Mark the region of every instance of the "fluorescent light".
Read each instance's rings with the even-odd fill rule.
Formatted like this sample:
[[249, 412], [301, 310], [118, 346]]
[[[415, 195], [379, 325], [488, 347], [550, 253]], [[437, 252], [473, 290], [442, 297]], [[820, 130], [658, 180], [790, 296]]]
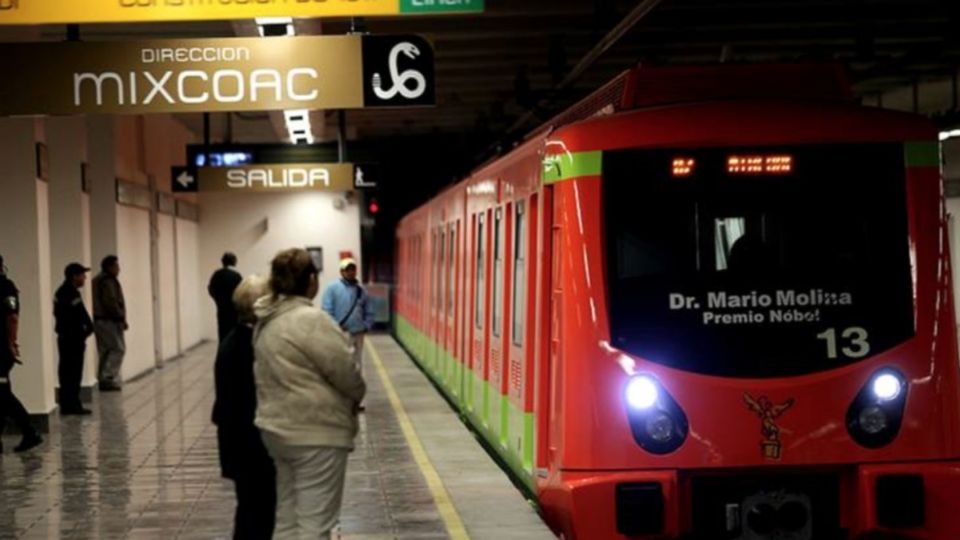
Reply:
[[313, 144], [314, 140], [309, 110], [303, 109], [297, 109], [295, 110], [288, 110], [284, 111], [285, 124], [292, 144]]
[[960, 129], [955, 129], [947, 131], [943, 131], [939, 133], [939, 141], [945, 141], [949, 139], [956, 138], [960, 138]]
[[293, 19], [289, 17], [261, 17], [255, 19], [258, 26], [258, 31], [261, 37], [265, 36], [266, 32], [265, 28], [268, 26], [285, 26], [287, 36], [291, 36], [295, 35], [295, 30], [293, 24]]

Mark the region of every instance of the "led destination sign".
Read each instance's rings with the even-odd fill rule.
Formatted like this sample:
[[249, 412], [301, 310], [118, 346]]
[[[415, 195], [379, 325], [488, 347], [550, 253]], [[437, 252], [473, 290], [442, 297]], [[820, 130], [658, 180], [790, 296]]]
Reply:
[[22, 25], [88, 23], [112, 23], [241, 19], [261, 17], [347, 17], [397, 15], [475, 13], [484, 12], [484, 0], [0, 0], [0, 25]]
[[128, 114], [296, 109], [353, 109], [367, 107], [428, 106], [435, 102], [433, 51], [429, 42], [418, 36], [307, 36], [286, 38], [245, 38], [147, 41], [118, 43], [20, 43], [0, 45], [0, 71], [9, 83], [0, 86], [0, 115], [27, 115], [95, 113]]

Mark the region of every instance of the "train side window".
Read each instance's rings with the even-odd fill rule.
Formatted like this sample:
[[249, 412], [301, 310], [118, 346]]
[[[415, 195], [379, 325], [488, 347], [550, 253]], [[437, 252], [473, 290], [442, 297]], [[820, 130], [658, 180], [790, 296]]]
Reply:
[[478, 216], [475, 273], [476, 278], [475, 301], [475, 326], [482, 329], [484, 304], [483, 303], [485, 280], [485, 267], [484, 263], [485, 259], [484, 222], [484, 214], [482, 213]]
[[525, 212], [525, 201], [518, 201], [515, 206], [514, 229], [513, 291], [512, 304], [512, 340], [515, 346], [522, 346], [524, 334], [526, 293], [527, 279], [526, 275], [527, 231], [527, 222]]
[[430, 301], [431, 311], [435, 312], [439, 303], [438, 300], [438, 287], [437, 283], [439, 278], [438, 261], [439, 252], [438, 247], [438, 233], [436, 228], [431, 233], [430, 286]]
[[492, 332], [495, 337], [501, 336], [503, 301], [502, 295], [503, 285], [503, 210], [499, 208], [495, 210], [494, 219], [494, 226], [492, 239], [494, 243], [493, 296]]
[[448, 317], [452, 317], [454, 309], [454, 293], [456, 249], [456, 242], [457, 238], [455, 225], [451, 224], [449, 234], [448, 267], [447, 290], [447, 311]]
[[444, 305], [444, 294], [446, 290], [444, 286], [444, 279], [446, 274], [445, 270], [446, 256], [447, 258], [446, 247], [446, 234], [445, 229], [441, 226], [438, 232], [438, 245], [439, 253], [437, 259], [436, 270], [436, 309], [438, 316], [443, 313]]

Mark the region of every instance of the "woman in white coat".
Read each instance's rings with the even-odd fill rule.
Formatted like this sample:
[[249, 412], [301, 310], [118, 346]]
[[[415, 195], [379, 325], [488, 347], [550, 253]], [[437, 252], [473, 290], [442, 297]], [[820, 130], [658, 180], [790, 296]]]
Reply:
[[339, 520], [348, 454], [352, 449], [358, 428], [358, 405], [364, 397], [366, 386], [353, 361], [353, 351], [349, 338], [327, 314], [313, 304], [319, 288], [317, 271], [308, 252], [301, 249], [290, 249], [277, 255], [272, 263], [270, 282], [271, 294], [259, 300], [254, 307], [258, 322], [254, 335], [255, 373], [258, 401], [256, 423], [277, 470], [277, 515], [274, 539], [327, 539]]

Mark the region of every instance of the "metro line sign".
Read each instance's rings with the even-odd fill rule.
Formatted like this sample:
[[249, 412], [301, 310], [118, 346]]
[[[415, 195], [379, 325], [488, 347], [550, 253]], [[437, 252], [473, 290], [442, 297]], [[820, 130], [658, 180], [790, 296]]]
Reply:
[[0, 86], [0, 116], [92, 113], [127, 114], [304, 109], [353, 109], [369, 107], [429, 106], [435, 104], [434, 53], [430, 42], [419, 36], [367, 36], [351, 35], [260, 38], [237, 38], [111, 42], [16, 43], [0, 44], [0, 74], [7, 83]]
[[479, 13], [484, 12], [484, 0], [0, 0], [0, 25], [20, 25], [102, 23], [117, 23], [246, 19], [260, 17], [346, 17], [436, 14]]

